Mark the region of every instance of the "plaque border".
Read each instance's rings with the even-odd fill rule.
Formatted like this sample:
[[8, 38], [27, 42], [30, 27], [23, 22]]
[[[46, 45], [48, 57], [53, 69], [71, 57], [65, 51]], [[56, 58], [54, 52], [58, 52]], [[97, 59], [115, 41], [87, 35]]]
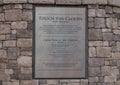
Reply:
[[[32, 38], [32, 79], [87, 79], [89, 74], [88, 73], [88, 66], [89, 68], [88, 62], [88, 58], [89, 54], [88, 49], [89, 45], [88, 47], [88, 7], [83, 5], [82, 6], [80, 5], [55, 5], [57, 4], [53, 5], [51, 5], [47, 4], [49, 5], [43, 4], [41, 5], [33, 5], [33, 8], [32, 13], [33, 17], [31, 18], [33, 18], [32, 23], [32, 35], [33, 33]], [[82, 78], [78, 77], [80, 78], [66, 78], [68, 77], [64, 78], [36, 78], [35, 75], [35, 22], [36, 24], [35, 19], [35, 11], [36, 13], [35, 8], [37, 7], [62, 7], [75, 8], [73, 7], [78, 8], [85, 8], [85, 15], [86, 13], [85, 18], [86, 18], [85, 21], [86, 19], [85, 30], [85, 34], [86, 32], [85, 37], [85, 77], [80, 77]]]

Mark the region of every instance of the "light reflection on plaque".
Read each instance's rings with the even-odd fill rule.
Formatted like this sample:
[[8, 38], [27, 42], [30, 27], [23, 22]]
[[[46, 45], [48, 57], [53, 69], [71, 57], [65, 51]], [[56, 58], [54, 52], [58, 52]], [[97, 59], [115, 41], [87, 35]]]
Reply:
[[33, 54], [33, 58], [34, 64], [33, 62], [34, 70], [33, 68], [34, 74], [34, 78], [86, 78], [86, 35], [86, 8], [82, 7], [35, 7], [35, 14], [34, 21], [35, 21], [33, 34], [34, 34], [33, 40], [34, 46], [33, 44], [34, 49]]

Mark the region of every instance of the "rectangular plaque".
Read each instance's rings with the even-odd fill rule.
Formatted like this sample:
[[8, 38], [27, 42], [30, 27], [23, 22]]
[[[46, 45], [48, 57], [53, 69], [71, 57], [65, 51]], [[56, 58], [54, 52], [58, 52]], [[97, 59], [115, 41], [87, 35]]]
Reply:
[[33, 73], [33, 78], [43, 78], [41, 79], [48, 78], [67, 78], [65, 79], [72, 78], [86, 78], [87, 71], [86, 70], [86, 55], [87, 53], [86, 46], [87, 48], [86, 39], [87, 41], [86, 36], [87, 33], [86, 28], [86, 8], [84, 7], [64, 7], [60, 6], [56, 7], [42, 7], [36, 6], [34, 10], [34, 20], [33, 39], [33, 68], [34, 66]]

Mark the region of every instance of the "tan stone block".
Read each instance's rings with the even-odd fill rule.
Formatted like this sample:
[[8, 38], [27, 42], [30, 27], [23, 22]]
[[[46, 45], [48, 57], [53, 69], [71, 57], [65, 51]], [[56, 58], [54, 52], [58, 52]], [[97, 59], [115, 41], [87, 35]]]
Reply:
[[27, 27], [27, 22], [25, 21], [20, 21], [18, 22], [12, 22], [11, 26], [13, 30], [14, 29], [26, 29]]
[[17, 42], [17, 46], [20, 47], [32, 47], [32, 39], [18, 39]]
[[96, 12], [96, 16], [101, 17], [105, 17], [106, 15], [105, 10], [103, 9], [97, 9]]
[[18, 19], [18, 21], [22, 19], [22, 10], [20, 9], [13, 9], [9, 10], [5, 10], [5, 17], [6, 21], [17, 21]]
[[107, 0], [82, 0], [82, 4], [107, 4]]
[[1, 24], [0, 27], [0, 34], [6, 34], [11, 32], [10, 27], [10, 25], [8, 24]]
[[31, 67], [32, 65], [32, 57], [26, 56], [19, 56], [17, 60], [18, 65], [26, 67]]
[[14, 8], [22, 9], [22, 4], [15, 4]]
[[117, 42], [117, 51], [120, 51], [120, 42]]
[[0, 40], [5, 40], [5, 35], [0, 35]]
[[3, 3], [27, 3], [27, 0], [3, 0]]
[[3, 58], [7, 58], [7, 54], [6, 50], [0, 50], [0, 59]]
[[54, 4], [55, 2], [55, 0], [28, 0], [29, 3], [38, 3], [36, 4], [40, 3], [38, 4], [43, 3]]
[[0, 72], [0, 81], [6, 81], [10, 80], [10, 76], [4, 73], [5, 72]]
[[120, 35], [120, 30], [113, 30], [113, 33], [119, 35]]
[[80, 85], [80, 83], [76, 83], [72, 82], [71, 84], [71, 82], [67, 84], [72, 85]]
[[4, 41], [3, 46], [8, 47], [15, 47], [16, 45], [16, 40], [6, 40], [8, 41]]
[[106, 21], [106, 25], [108, 28], [112, 28], [117, 29], [118, 25], [118, 24], [117, 20], [118, 22], [117, 18], [107, 18]]
[[13, 74], [13, 69], [5, 69], [5, 73], [8, 74]]
[[120, 6], [120, 0], [108, 0], [108, 4], [113, 5]]
[[89, 57], [96, 57], [96, 51], [95, 47], [89, 47]]
[[32, 52], [30, 51], [23, 51], [22, 50], [21, 55], [26, 55], [31, 56], [32, 54]]
[[3, 82], [3, 85], [19, 85], [19, 82], [15, 82], [17, 81], [13, 82]]
[[102, 76], [110, 76], [111, 74], [111, 70], [110, 66], [103, 66], [101, 69]]
[[98, 77], [89, 77], [89, 82], [98, 82], [99, 81]]
[[4, 14], [5, 13], [0, 13], [0, 21], [5, 21]]
[[112, 53], [112, 58], [116, 59], [120, 59], [120, 53], [118, 52], [114, 52], [116, 53]]
[[20, 83], [20, 85], [39, 85], [37, 80], [22, 80]]
[[47, 84], [48, 84], [52, 85], [51, 84], [55, 85], [59, 85], [58, 84], [59, 81], [55, 80], [47, 80]]
[[110, 57], [111, 55], [111, 48], [109, 47], [97, 47], [97, 57]]
[[26, 74], [31, 74], [32, 72], [32, 68], [26, 68], [22, 67], [21, 69], [21, 73]]
[[95, 17], [96, 15], [95, 9], [89, 9], [88, 12], [88, 16], [91, 17]]
[[113, 12], [118, 13], [120, 13], [120, 8], [118, 7], [113, 7]]
[[103, 45], [102, 41], [89, 41], [89, 46], [103, 46]]
[[105, 76], [105, 82], [116, 82], [117, 77], [115, 76]]
[[56, 4], [72, 4], [77, 5], [81, 4], [81, 0], [56, 0]]
[[120, 85], [120, 81], [118, 81], [114, 83], [116, 84], [114, 85]]
[[28, 21], [32, 21], [32, 17], [33, 19], [32, 15], [32, 11], [23, 11], [23, 18], [22, 16], [23, 20]]

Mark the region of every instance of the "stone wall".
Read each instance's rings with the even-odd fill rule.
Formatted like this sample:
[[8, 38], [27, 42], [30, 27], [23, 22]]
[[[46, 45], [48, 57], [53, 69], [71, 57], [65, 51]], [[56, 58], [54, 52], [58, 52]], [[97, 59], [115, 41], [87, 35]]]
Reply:
[[[0, 0], [0, 85], [120, 85], [120, 0]], [[88, 72], [89, 74], [88, 79], [70, 80], [33, 80], [32, 77], [32, 28], [33, 30], [32, 25], [33, 16], [32, 18], [33, 5], [37, 5], [46, 4], [51, 4], [74, 5], [78, 5], [82, 6], [83, 5], [87, 6], [88, 10], [88, 36], [89, 40], [88, 45], [89, 45], [88, 68]]]

